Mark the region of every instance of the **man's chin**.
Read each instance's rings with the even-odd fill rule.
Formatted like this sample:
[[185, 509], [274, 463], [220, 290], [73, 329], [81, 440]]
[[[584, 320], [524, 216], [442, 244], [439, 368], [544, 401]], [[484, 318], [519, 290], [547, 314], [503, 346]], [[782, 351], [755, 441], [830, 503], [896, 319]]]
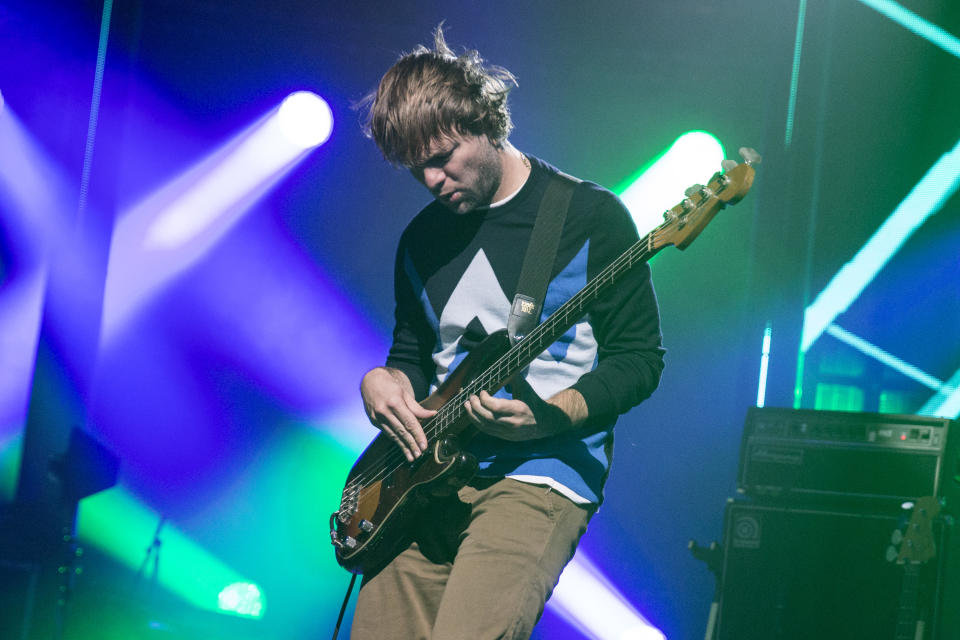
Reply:
[[447, 209], [453, 213], [459, 215], [463, 215], [468, 214], [477, 209], [477, 208], [474, 202], [467, 200], [460, 200], [456, 202], [441, 201], [441, 204]]

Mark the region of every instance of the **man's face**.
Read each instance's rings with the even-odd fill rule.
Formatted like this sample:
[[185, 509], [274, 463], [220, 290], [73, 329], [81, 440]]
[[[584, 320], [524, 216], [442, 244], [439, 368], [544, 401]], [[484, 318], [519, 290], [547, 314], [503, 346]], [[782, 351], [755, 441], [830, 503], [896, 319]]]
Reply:
[[503, 171], [499, 151], [486, 136], [476, 136], [468, 134], [456, 134], [451, 136], [435, 139], [427, 151], [425, 160], [410, 168], [411, 172], [418, 181], [425, 185], [438, 201], [456, 214], [465, 214], [490, 204], [501, 184]]

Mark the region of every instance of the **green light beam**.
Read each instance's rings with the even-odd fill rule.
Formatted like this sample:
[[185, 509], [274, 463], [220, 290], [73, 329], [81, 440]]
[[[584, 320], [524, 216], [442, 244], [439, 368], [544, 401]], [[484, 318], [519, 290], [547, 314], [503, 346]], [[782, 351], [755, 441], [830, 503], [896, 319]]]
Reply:
[[[145, 554], [144, 550], [153, 539], [160, 516], [145, 506], [121, 485], [84, 499], [80, 504], [77, 528], [79, 537], [85, 544], [99, 548], [130, 568], [136, 570], [141, 566]], [[167, 524], [161, 531], [162, 551], [157, 579], [160, 584], [194, 606], [211, 611], [220, 611], [219, 595], [224, 588], [235, 583], [250, 582], [189, 538], [171, 524]]]
[[960, 58], [960, 40], [942, 28], [926, 20], [892, 0], [861, 0], [859, 1], [909, 30], [951, 54]]
[[771, 340], [772, 336], [772, 327], [769, 322], [765, 328], [762, 343], [761, 358], [756, 407], [764, 407], [767, 382], [769, 361]]
[[930, 398], [918, 412], [919, 415], [941, 417], [952, 419], [960, 418], [960, 370], [958, 370], [938, 391], [934, 396]]
[[827, 326], [826, 332], [845, 343], [872, 358], [933, 390], [941, 390], [944, 386], [944, 382], [928, 374], [884, 350], [834, 324]]
[[798, 11], [797, 27], [795, 39], [795, 45], [790, 88], [785, 136], [785, 146], [789, 147], [792, 141], [794, 125], [799, 73], [807, 0], [800, 0]]
[[685, 189], [698, 181], [706, 181], [718, 170], [725, 156], [723, 146], [715, 136], [705, 131], [690, 131], [683, 134], [667, 149], [637, 171], [629, 181], [616, 190], [631, 214], [639, 234], [643, 236], [663, 222], [663, 212], [677, 204], [683, 197]]
[[261, 618], [264, 612], [263, 595], [259, 587], [251, 583], [234, 583], [226, 587], [219, 593], [218, 598], [219, 607], [222, 611], [243, 617]]
[[847, 310], [852, 303], [912, 234], [954, 194], [960, 186], [960, 140], [956, 146], [939, 159], [855, 256], [837, 272], [827, 286], [805, 310], [800, 352], [805, 353], [839, 315]]
[[9, 502], [14, 499], [20, 470], [23, 432], [14, 434], [8, 440], [0, 441], [0, 502]]

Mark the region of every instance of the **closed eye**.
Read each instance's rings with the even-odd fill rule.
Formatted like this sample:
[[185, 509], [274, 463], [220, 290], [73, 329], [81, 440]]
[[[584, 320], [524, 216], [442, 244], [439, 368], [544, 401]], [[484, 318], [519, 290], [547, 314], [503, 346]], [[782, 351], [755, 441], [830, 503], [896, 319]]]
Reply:
[[454, 152], [459, 145], [456, 144], [446, 151], [439, 151], [435, 153], [422, 162], [415, 166], [414, 169], [441, 168], [449, 162]]

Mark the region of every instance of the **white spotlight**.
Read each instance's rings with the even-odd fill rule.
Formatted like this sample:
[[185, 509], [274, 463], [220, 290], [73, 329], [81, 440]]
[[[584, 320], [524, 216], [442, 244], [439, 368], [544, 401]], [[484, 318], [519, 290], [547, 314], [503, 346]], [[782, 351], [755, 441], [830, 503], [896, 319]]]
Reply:
[[280, 105], [278, 116], [281, 131], [288, 140], [302, 149], [308, 149], [322, 144], [330, 137], [333, 126], [333, 119], [332, 112], [329, 106], [320, 96], [308, 91], [300, 91], [290, 94]]
[[107, 341], [149, 295], [200, 259], [262, 197], [317, 146], [329, 138], [332, 130], [332, 115], [328, 106], [320, 97], [308, 92], [297, 92], [287, 97], [282, 103], [174, 179], [145, 198], [121, 216], [114, 228], [104, 302], [103, 335]]

